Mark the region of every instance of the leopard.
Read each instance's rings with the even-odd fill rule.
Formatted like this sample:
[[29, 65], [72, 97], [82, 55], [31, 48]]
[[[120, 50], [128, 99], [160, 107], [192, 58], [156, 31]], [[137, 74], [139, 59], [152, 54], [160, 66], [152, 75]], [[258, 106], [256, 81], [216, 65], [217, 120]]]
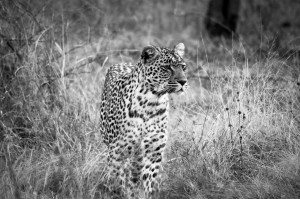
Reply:
[[183, 43], [179, 43], [173, 48], [160, 47], [152, 45], [146, 46], [142, 50], [140, 58], [136, 64], [124, 63], [112, 65], [108, 70], [105, 79], [100, 106], [101, 131], [103, 142], [107, 145], [108, 151], [107, 177], [110, 191], [121, 189], [122, 198], [137, 199], [143, 198], [150, 199], [158, 198], [160, 190], [162, 164], [164, 157], [164, 153], [169, 135], [167, 131], [169, 104], [169, 94], [179, 95], [184, 94], [188, 86], [186, 74], [187, 65], [184, 60], [185, 46]]

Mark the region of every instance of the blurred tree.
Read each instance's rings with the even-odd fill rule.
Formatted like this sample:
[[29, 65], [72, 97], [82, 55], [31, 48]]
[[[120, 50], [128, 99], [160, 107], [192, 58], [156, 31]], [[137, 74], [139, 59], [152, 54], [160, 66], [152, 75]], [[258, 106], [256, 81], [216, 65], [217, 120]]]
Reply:
[[240, 4], [240, 0], [210, 0], [204, 23], [207, 30], [211, 37], [220, 36], [228, 37], [235, 36], [236, 36], [236, 29], [238, 20]]

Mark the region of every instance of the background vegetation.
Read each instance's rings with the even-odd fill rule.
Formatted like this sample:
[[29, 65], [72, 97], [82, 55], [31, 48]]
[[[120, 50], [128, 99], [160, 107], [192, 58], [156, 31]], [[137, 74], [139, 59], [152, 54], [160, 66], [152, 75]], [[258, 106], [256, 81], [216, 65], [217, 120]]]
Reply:
[[171, 136], [167, 151], [167, 160], [164, 166], [161, 198], [179, 199], [254, 198], [268, 199], [279, 198], [300, 198], [300, 129], [299, 54], [300, 40], [299, 2], [290, 0], [277, 1], [267, 0], [242, 1], [238, 28], [239, 38], [234, 40], [226, 40], [222, 38], [210, 38], [205, 31], [203, 21], [208, 4], [207, 0], [145, 1], [128, 0], [124, 1], [110, 0], [44, 0], [1, 0], [0, 5], [0, 170], [0, 198], [110, 198], [105, 188], [105, 156], [107, 152], [99, 134], [99, 105], [105, 72], [110, 65], [119, 62], [136, 62], [143, 47], [149, 44], [172, 47], [175, 43], [184, 42], [187, 48], [188, 76], [190, 88], [185, 95], [171, 95], [170, 125], [169, 129]]

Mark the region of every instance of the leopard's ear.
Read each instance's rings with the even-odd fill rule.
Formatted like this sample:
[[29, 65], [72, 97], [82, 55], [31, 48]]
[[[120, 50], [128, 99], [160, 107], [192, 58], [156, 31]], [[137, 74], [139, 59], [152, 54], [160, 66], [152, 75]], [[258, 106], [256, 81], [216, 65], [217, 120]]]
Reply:
[[180, 43], [176, 45], [174, 49], [174, 50], [182, 59], [184, 57], [185, 45], [182, 43]]
[[141, 58], [143, 62], [143, 64], [149, 63], [155, 60], [159, 54], [159, 51], [155, 48], [157, 47], [152, 46], [148, 46], [144, 48], [141, 55]]

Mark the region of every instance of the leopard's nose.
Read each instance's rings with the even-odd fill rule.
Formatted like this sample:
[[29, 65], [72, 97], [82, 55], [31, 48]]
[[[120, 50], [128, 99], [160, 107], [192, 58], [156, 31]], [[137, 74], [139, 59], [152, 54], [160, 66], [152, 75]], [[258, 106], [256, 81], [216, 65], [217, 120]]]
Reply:
[[182, 86], [186, 84], [187, 80], [177, 80], [178, 83], [182, 85]]

